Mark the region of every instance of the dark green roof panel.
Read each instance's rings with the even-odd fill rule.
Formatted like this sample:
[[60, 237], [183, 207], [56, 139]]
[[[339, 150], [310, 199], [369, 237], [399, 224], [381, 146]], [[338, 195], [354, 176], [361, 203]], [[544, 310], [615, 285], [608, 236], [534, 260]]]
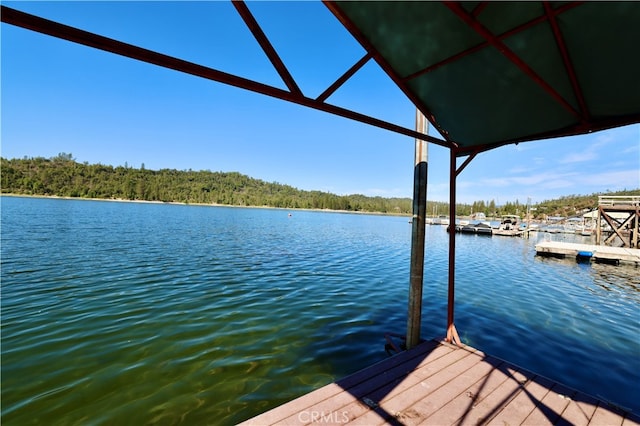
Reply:
[[[443, 128], [449, 130], [448, 135], [452, 140], [462, 144], [483, 144], [498, 140], [508, 140], [517, 139], [522, 132], [536, 134], [545, 131], [545, 122], [552, 121], [556, 127], [563, 127], [570, 124], [573, 117], [565, 110], [550, 99], [546, 93], [541, 93], [535, 84], [524, 76], [517, 67], [510, 62], [495, 49], [485, 49], [463, 58], [453, 67], [442, 67], [409, 82], [409, 86], [422, 99], [430, 99], [429, 105], [433, 114], [442, 119], [438, 122]], [[493, 63], [494, 67], [482, 67], [483, 63]]]
[[545, 81], [565, 100], [577, 111], [579, 106], [564, 64], [560, 51], [557, 49], [550, 49], [549, 46], [554, 46], [555, 42], [551, 26], [546, 21], [530, 27], [504, 39], [505, 45], [510, 49], [530, 67], [538, 75]]
[[584, 133], [640, 122], [640, 23], [640, 2], [542, 2], [538, 1], [462, 2], [404, 2], [382, 1], [366, 2], [340, 1], [331, 4], [330, 8], [347, 28], [441, 133], [449, 146], [457, 150], [457, 156], [488, 149], [509, 143]]
[[481, 23], [494, 34], [499, 35], [523, 24], [533, 20], [538, 17], [543, 13], [543, 6], [538, 2], [526, 2], [488, 2], [486, 6], [478, 16], [478, 21]]
[[[441, 3], [417, 1], [409, 2], [388, 2], [382, 1], [366, 2], [366, 6], [359, 2], [348, 2], [340, 3], [341, 8], [348, 12], [350, 18], [366, 36], [368, 40], [382, 55], [401, 77], [405, 77], [441, 61], [458, 52], [469, 48], [482, 42], [482, 38], [446, 9]], [[447, 38], [439, 37], [443, 34], [447, 34]]]
[[[640, 102], [640, 2], [606, 2], [604, 7], [599, 2], [587, 3], [578, 8], [574, 8], [559, 17], [559, 23], [565, 36], [565, 40], [578, 75], [578, 80], [590, 109], [590, 114], [596, 117], [604, 117], [637, 113]], [[583, 22], [589, 22], [588, 27]]]

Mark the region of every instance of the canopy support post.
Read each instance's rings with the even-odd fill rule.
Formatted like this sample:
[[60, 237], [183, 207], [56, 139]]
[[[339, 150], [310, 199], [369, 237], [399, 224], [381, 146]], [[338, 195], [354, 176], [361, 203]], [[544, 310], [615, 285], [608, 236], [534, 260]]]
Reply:
[[[415, 347], [420, 341], [422, 305], [424, 263], [425, 232], [428, 152], [428, 143], [420, 139], [415, 139], [414, 183], [413, 200], [412, 232], [410, 274], [409, 300], [406, 345], [407, 349]], [[428, 123], [425, 117], [420, 111], [416, 109], [416, 130], [427, 134]]]
[[[456, 150], [450, 149], [450, 189], [449, 212], [449, 248], [448, 271], [448, 298], [447, 321], [447, 332], [445, 340], [450, 343], [461, 345], [460, 339], [454, 324], [455, 281], [455, 242], [456, 234], [455, 229], [456, 207], [456, 178], [458, 173], [456, 159]], [[462, 166], [460, 171], [465, 167], [472, 157]]]

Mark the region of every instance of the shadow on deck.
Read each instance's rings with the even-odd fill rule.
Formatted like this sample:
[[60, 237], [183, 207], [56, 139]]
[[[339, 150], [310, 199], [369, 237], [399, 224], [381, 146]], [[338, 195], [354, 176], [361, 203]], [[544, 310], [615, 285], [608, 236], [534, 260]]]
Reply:
[[438, 341], [427, 341], [409, 351], [403, 352], [246, 421], [246, 425], [360, 424], [365, 425], [389, 424], [396, 425], [530, 424], [535, 425], [640, 425], [640, 418], [623, 410], [469, 347], [459, 347]]

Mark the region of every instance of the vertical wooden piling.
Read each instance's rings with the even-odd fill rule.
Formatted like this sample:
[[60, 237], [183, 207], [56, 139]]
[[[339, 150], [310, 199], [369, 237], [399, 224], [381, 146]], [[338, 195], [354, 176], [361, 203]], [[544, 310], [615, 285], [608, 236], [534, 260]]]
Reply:
[[600, 245], [601, 244], [602, 234], [602, 222], [601, 224], [602, 216], [602, 210], [600, 205], [599, 204], [598, 209], [596, 225], [596, 245]]
[[631, 243], [630, 247], [638, 249], [638, 243], [640, 240], [639, 234], [640, 230], [640, 205], [636, 205], [635, 210], [635, 218], [633, 223], [632, 221], [632, 227]]
[[[428, 142], [416, 138], [415, 144], [414, 179], [412, 233], [409, 299], [407, 333], [406, 343], [407, 349], [413, 348], [420, 342], [424, 263], [426, 208], [428, 157]], [[428, 122], [420, 111], [416, 109], [416, 130], [425, 134], [428, 134]]]

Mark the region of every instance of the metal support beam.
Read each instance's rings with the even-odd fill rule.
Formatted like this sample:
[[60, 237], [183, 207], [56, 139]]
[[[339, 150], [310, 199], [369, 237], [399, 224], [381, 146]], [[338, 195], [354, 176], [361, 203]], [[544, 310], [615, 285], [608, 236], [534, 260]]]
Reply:
[[[442, 146], [449, 148], [455, 144], [455, 141], [451, 140], [446, 129], [439, 126], [432, 112], [406, 84], [401, 76], [397, 74], [393, 67], [386, 61], [378, 50], [371, 42], [361, 31], [357, 25], [343, 13], [341, 7], [336, 1], [330, 0], [321, 0], [325, 5], [336, 17], [341, 23], [361, 45], [372, 57], [382, 69], [400, 89], [405, 95], [429, 120], [443, 137], [447, 141]], [[423, 139], [432, 142], [431, 140]]]
[[366, 53], [361, 59], [348, 70], [338, 79], [330, 86], [320, 95], [316, 99], [318, 102], [323, 102], [350, 78], [372, 58], [372, 56], [370, 53]]
[[554, 35], [555, 40], [561, 54], [565, 68], [580, 108], [580, 112], [585, 120], [590, 120], [590, 114], [584, 97], [584, 93], [579, 83], [574, 65], [571, 59], [561, 30], [556, 18], [556, 14], [549, 1], [544, 1], [543, 4], [545, 12]]
[[[406, 345], [408, 350], [414, 347], [420, 342], [424, 267], [425, 233], [426, 205], [428, 160], [428, 143], [420, 139], [415, 139], [414, 179], [412, 233], [409, 299], [407, 331]], [[416, 131], [426, 134], [428, 133], [428, 123], [425, 117], [420, 111], [416, 109]]]
[[468, 156], [468, 157], [463, 163], [460, 167], [455, 170], [455, 177], [457, 177], [471, 161], [475, 158], [478, 153], [479, 152], [473, 152], [473, 153]]
[[0, 18], [1, 22], [13, 25], [90, 47], [120, 55], [151, 64], [240, 88], [322, 111], [415, 138], [426, 140], [445, 147], [450, 147], [451, 143], [442, 140], [413, 130], [348, 109], [318, 101], [307, 97], [299, 93], [285, 90], [184, 60], [109, 38], [23, 12], [1, 5], [0, 10]]
[[271, 43], [254, 17], [251, 13], [245, 2], [240, 0], [237, 0], [232, 2], [232, 3], [240, 15], [247, 26], [250, 30], [278, 73], [292, 93], [302, 96], [302, 92]]

